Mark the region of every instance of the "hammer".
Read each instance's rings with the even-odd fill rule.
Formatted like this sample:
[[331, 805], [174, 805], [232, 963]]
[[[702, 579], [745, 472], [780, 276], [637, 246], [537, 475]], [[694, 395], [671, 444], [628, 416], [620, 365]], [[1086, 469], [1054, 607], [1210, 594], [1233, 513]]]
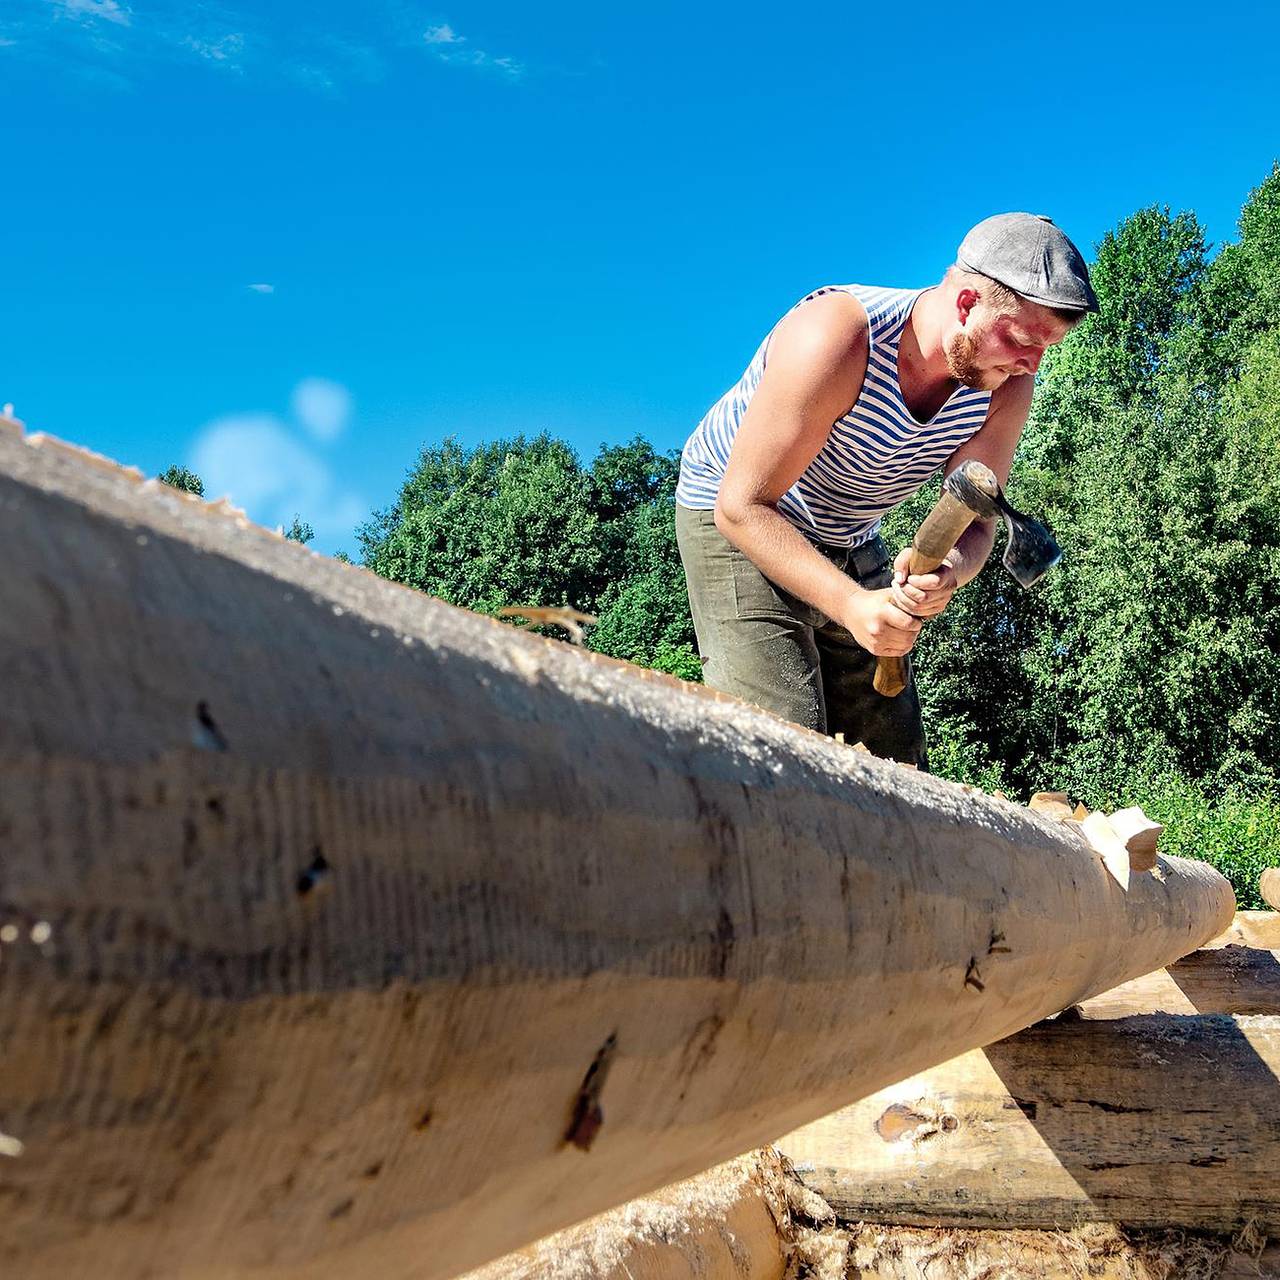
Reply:
[[[1008, 539], [1002, 564], [1023, 588], [1030, 588], [1061, 559], [1062, 551], [1044, 525], [1009, 506], [994, 473], [985, 465], [970, 458], [945, 479], [942, 493], [913, 539], [908, 571], [912, 575], [935, 571], [973, 520], [991, 518], [999, 512], [1007, 523]], [[881, 694], [893, 698], [906, 687], [905, 663], [902, 657], [879, 657], [872, 686]]]

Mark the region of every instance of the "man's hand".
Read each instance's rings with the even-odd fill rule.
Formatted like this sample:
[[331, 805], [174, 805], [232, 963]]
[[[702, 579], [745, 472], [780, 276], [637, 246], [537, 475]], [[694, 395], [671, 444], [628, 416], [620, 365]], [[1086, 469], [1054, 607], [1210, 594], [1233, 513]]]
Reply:
[[890, 589], [894, 603], [900, 609], [922, 619], [934, 617], [946, 608], [959, 585], [955, 570], [947, 561], [930, 573], [909, 575], [908, 571], [912, 548], [908, 546], [903, 549], [895, 559], [893, 585]]
[[922, 624], [920, 620], [898, 606], [893, 599], [894, 588], [868, 590], [859, 588], [853, 593], [842, 621], [861, 646], [876, 656], [903, 656], [912, 649]]

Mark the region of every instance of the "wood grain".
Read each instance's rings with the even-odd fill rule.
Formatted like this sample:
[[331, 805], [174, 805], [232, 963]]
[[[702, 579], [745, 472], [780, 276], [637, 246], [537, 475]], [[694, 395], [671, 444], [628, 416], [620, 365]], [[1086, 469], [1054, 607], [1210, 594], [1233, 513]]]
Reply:
[[992, 1227], [1069, 1227], [1084, 1220], [1232, 1232], [1251, 1222], [1264, 1233], [1280, 1230], [1280, 1017], [1149, 1014], [1120, 1019], [1048, 1022], [905, 1081], [790, 1135], [779, 1143], [807, 1184], [849, 1220]]

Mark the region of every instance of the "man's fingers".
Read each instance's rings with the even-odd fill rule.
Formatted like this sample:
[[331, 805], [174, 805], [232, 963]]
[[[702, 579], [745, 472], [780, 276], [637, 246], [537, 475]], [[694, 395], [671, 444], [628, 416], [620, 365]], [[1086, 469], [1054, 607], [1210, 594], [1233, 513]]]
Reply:
[[921, 619], [909, 611], [902, 610], [895, 605], [884, 612], [883, 619], [887, 626], [899, 631], [908, 632], [913, 634], [919, 631], [922, 624]]
[[886, 638], [882, 639], [875, 649], [876, 656], [885, 656], [898, 657], [905, 656], [913, 648], [915, 639], [914, 635], [902, 640], [888, 638], [896, 633], [887, 633]]

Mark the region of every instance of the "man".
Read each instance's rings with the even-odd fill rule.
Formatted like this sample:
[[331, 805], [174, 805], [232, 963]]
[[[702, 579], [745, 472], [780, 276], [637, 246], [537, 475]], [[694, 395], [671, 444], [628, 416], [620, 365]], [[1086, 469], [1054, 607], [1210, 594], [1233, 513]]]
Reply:
[[677, 534], [706, 683], [813, 729], [863, 741], [874, 753], [922, 766], [927, 765], [919, 704], [908, 661], [908, 687], [894, 699], [872, 690], [876, 655], [908, 655], [924, 621], [943, 612], [955, 591], [978, 574], [993, 545], [993, 521], [975, 522], [935, 573], [907, 576], [907, 547], [891, 566], [878, 530], [883, 514], [918, 490], [940, 466], [948, 473], [970, 457], [982, 461], [1005, 483], [1044, 352], [1097, 305], [1083, 258], [1068, 238], [1047, 218], [1012, 212], [987, 219], [970, 231], [941, 282], [926, 290], [903, 290], [854, 285], [820, 288], [797, 304], [767, 336], [741, 380], [713, 406], [685, 445], [677, 494]]

